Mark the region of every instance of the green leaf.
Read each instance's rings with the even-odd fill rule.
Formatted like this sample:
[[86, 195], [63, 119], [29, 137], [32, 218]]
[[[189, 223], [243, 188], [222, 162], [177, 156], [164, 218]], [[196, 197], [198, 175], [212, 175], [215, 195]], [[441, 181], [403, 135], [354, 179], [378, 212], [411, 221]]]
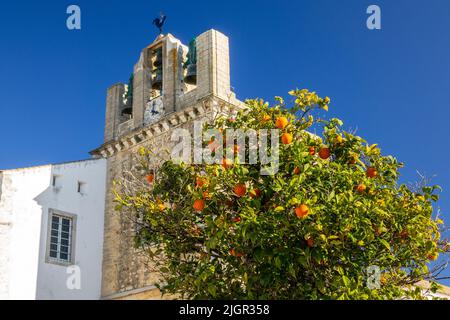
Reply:
[[390, 252], [391, 248], [389, 244], [386, 240], [382, 239], [379, 239], [379, 240]]
[[216, 286], [212, 284], [208, 284], [208, 288], [207, 286], [208, 291], [211, 295], [213, 297], [217, 296], [216, 295]]
[[344, 275], [342, 275], [342, 279], [345, 286], [348, 287], [350, 286], [350, 281], [348, 277]]

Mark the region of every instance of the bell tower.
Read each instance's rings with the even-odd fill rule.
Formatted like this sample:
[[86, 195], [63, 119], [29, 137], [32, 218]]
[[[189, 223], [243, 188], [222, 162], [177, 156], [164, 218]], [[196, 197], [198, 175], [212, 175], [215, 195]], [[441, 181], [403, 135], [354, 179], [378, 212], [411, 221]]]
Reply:
[[122, 171], [133, 168], [134, 157], [141, 145], [156, 152], [169, 149], [176, 143], [170, 140], [172, 131], [177, 128], [193, 129], [193, 120], [210, 121], [219, 114], [229, 114], [242, 107], [243, 103], [237, 99], [230, 86], [229, 40], [225, 35], [215, 30], [209, 30], [193, 38], [187, 46], [170, 34], [160, 35], [148, 46], [142, 50], [127, 84], [118, 83], [107, 89], [104, 143], [90, 153], [95, 157], [103, 157], [107, 159], [107, 182], [103, 252], [102, 297], [109, 298], [137, 297], [141, 298], [158, 297], [159, 293], [154, 284], [157, 280], [156, 276], [146, 264], [145, 259], [133, 245], [133, 225], [113, 209], [115, 206], [113, 192], [114, 181], [120, 179]]
[[157, 121], [166, 115], [179, 111], [207, 97], [214, 96], [228, 102], [236, 102], [236, 98], [230, 87], [230, 72], [228, 38], [216, 30], [210, 30], [189, 41], [189, 46], [184, 45], [170, 34], [158, 36], [153, 43], [143, 49], [137, 62], [134, 66], [133, 71], [128, 84], [118, 83], [108, 88], [107, 99], [105, 134], [105, 143], [113, 140], [136, 129], [141, 128]]

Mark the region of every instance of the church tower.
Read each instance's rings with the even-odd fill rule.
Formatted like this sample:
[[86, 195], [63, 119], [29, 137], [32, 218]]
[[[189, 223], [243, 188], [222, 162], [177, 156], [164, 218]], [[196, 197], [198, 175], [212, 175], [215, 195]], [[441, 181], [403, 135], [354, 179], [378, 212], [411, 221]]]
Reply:
[[193, 120], [211, 120], [218, 114], [229, 114], [243, 105], [231, 90], [230, 81], [229, 46], [228, 39], [225, 35], [215, 30], [209, 30], [196, 37], [186, 46], [170, 34], [158, 36], [153, 43], [142, 50], [128, 84], [118, 83], [107, 89], [106, 117], [103, 144], [90, 153], [95, 157], [107, 158], [107, 179], [104, 232], [102, 279], [102, 298], [159, 298], [159, 292], [154, 286], [156, 276], [146, 264], [143, 256], [133, 246], [132, 225], [114, 209], [113, 181], [120, 178], [121, 171], [133, 165], [133, 157], [141, 146], [156, 151], [171, 148], [174, 144], [170, 139], [173, 129], [184, 128], [193, 131]]

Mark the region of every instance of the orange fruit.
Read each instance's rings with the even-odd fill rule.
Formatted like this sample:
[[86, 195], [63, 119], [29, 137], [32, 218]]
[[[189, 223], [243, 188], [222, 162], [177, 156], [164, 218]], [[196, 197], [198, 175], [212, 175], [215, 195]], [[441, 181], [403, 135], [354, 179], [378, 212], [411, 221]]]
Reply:
[[252, 189], [249, 193], [250, 197], [253, 198], [259, 198], [261, 195], [261, 190], [259, 188], [256, 188]]
[[335, 143], [338, 144], [342, 144], [344, 141], [343, 137], [341, 135], [337, 135], [339, 136], [336, 136]]
[[203, 210], [205, 206], [205, 201], [202, 199], [197, 199], [196, 201], [195, 199], [193, 206], [194, 210], [198, 211], [199, 212]]
[[146, 179], [148, 183], [152, 183], [154, 180], [154, 175], [152, 174], [148, 174], [146, 177]]
[[303, 204], [301, 204], [301, 205], [295, 208], [295, 212], [297, 217], [302, 219], [303, 218], [307, 217], [309, 213], [309, 209], [307, 205]]
[[293, 174], [297, 175], [300, 174], [301, 171], [299, 167], [295, 167], [293, 171]]
[[372, 167], [368, 167], [370, 168], [367, 168], [366, 172], [366, 176], [370, 178], [372, 178], [376, 177], [378, 173], [376, 169]]
[[165, 210], [166, 207], [165, 206], [163, 203], [159, 203], [158, 206], [159, 210], [161, 210], [161, 211]]
[[241, 220], [241, 218], [239, 217], [235, 217], [233, 220], [233, 222], [239, 223]]
[[241, 197], [245, 195], [247, 190], [246, 191], [246, 187], [245, 184], [237, 184], [234, 188], [234, 193], [239, 197]]
[[438, 253], [434, 252], [435, 253], [431, 253], [427, 255], [428, 260], [433, 261], [435, 261], [438, 257]]
[[307, 246], [311, 248], [312, 247], [314, 246], [314, 242], [312, 238], [309, 238], [305, 241], [307, 241]]
[[235, 256], [235, 251], [232, 247], [232, 249], [230, 249], [229, 253], [231, 256]]
[[280, 129], [282, 130], [283, 129], [287, 126], [288, 122], [287, 118], [282, 116], [282, 117], [277, 118], [276, 121], [275, 126]]
[[265, 114], [262, 119], [262, 123], [264, 123], [271, 120], [271, 116], [270, 116], [266, 114]]
[[206, 179], [200, 177], [196, 177], [196, 187], [201, 187], [206, 184]]
[[319, 150], [319, 157], [324, 160], [329, 158], [331, 154], [330, 149], [326, 147], [324, 147]]
[[359, 184], [356, 188], [358, 192], [362, 194], [363, 193], [366, 191], [367, 187], [363, 184]]
[[231, 159], [225, 158], [222, 161], [222, 167], [226, 169], [230, 168], [231, 167], [233, 163]]
[[311, 147], [309, 147], [308, 151], [310, 155], [315, 155], [315, 149], [312, 145]]
[[281, 140], [283, 144], [287, 145], [292, 143], [293, 138], [291, 134], [289, 133], [283, 133], [281, 137]]

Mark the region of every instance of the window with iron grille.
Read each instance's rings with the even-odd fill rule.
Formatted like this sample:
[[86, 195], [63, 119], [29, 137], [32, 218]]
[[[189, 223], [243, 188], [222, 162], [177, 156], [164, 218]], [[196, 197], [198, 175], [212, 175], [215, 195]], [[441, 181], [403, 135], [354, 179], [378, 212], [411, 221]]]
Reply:
[[50, 217], [50, 234], [49, 236], [48, 259], [52, 262], [70, 263], [72, 261], [73, 249], [72, 243], [73, 241], [74, 219], [73, 217], [60, 214], [55, 212], [51, 212]]

